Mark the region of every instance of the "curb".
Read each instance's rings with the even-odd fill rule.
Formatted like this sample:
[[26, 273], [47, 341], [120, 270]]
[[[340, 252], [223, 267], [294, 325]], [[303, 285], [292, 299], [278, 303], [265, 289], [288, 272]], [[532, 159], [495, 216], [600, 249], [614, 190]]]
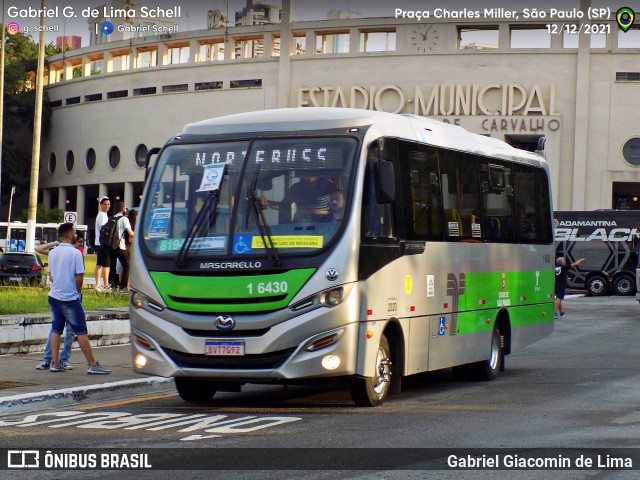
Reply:
[[[51, 313], [39, 313], [37, 314], [26, 314], [0, 315], [0, 355], [24, 353], [31, 353], [44, 351], [51, 327]], [[129, 311], [120, 308], [86, 311], [87, 324], [89, 339], [92, 346], [105, 346], [129, 343], [130, 335]]]
[[37, 392], [0, 397], [0, 415], [10, 414], [57, 406], [74, 402], [78, 403], [88, 399], [95, 400], [105, 398], [112, 398], [114, 393], [122, 393], [152, 387], [161, 387], [173, 381], [173, 378], [155, 377], [147, 377], [149, 378], [125, 380], [95, 385], [89, 385]]

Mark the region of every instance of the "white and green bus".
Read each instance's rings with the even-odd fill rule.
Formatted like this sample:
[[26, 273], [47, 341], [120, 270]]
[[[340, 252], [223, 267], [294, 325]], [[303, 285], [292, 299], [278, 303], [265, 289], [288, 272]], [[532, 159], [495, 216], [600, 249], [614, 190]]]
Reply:
[[322, 380], [347, 379], [356, 405], [374, 406], [382, 403], [390, 392], [399, 392], [403, 376], [452, 367], [456, 376], [493, 380], [504, 367], [504, 356], [553, 332], [554, 273], [551, 199], [548, 167], [541, 154], [518, 150], [501, 141], [470, 133], [459, 127], [416, 116], [334, 108], [300, 108], [243, 113], [190, 124], [161, 148], [146, 184], [132, 257], [131, 331], [135, 372], [174, 378], [179, 395], [186, 401], [208, 401], [217, 390], [236, 391], [245, 383], [315, 383]]

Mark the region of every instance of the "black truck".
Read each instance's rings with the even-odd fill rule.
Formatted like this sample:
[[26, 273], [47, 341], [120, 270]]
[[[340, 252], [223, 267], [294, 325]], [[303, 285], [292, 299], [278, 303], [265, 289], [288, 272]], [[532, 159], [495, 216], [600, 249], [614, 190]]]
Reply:
[[554, 224], [556, 248], [556, 257], [565, 257], [568, 265], [581, 257], [586, 259], [580, 266], [570, 269], [568, 277], [568, 288], [586, 289], [589, 294], [596, 296], [614, 293], [618, 295], [636, 295], [638, 290], [636, 278], [638, 266], [638, 240], [640, 233], [640, 211], [618, 210], [598, 210], [594, 211], [554, 211]]

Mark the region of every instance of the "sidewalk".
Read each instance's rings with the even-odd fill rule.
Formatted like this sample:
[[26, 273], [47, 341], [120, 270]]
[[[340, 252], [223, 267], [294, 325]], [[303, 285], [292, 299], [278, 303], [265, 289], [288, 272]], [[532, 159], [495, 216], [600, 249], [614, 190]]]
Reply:
[[87, 362], [75, 341], [70, 362], [75, 368], [71, 371], [52, 373], [47, 370], [41, 371], [35, 368], [42, 360], [44, 348], [51, 326], [50, 313], [34, 314], [0, 315], [0, 416], [56, 406], [69, 405], [73, 408], [82, 408], [82, 400], [132, 396], [148, 391], [172, 388], [171, 379], [133, 374], [129, 340], [130, 330], [128, 309], [124, 308], [99, 311], [86, 311], [89, 337], [95, 357], [100, 363], [112, 370], [111, 375], [87, 375]]
[[53, 373], [48, 370], [36, 370], [36, 366], [42, 359], [42, 353], [0, 355], [0, 415], [4, 415], [60, 405], [72, 404], [73, 409], [82, 409], [81, 402], [86, 399], [114, 398], [120, 396], [133, 396], [151, 388], [158, 390], [172, 387], [171, 379], [138, 375], [133, 373], [131, 364], [130, 345], [116, 345], [118, 346], [92, 347], [94, 355], [99, 362], [112, 370], [111, 375], [87, 375], [87, 363], [79, 348], [74, 348], [70, 360], [75, 369], [65, 372]]

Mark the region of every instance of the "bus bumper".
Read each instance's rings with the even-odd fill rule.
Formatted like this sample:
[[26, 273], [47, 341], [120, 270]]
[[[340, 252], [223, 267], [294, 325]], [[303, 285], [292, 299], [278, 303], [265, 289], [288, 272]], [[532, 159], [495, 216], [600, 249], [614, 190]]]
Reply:
[[[240, 330], [237, 337], [226, 336], [222, 339], [213, 332], [211, 338], [188, 336], [181, 327], [141, 310], [131, 312], [132, 317], [131, 342], [134, 373], [167, 377], [188, 377], [232, 382], [263, 383], [285, 383], [290, 380], [354, 375], [356, 364], [359, 324], [356, 322], [304, 336], [295, 347], [274, 350], [273, 346], [286, 337], [291, 338], [297, 327], [304, 331], [311, 324], [319, 325], [333, 322], [324, 322], [309, 316], [335, 315], [340, 307], [330, 310], [316, 310], [271, 327], [262, 337], [243, 337]], [[242, 341], [246, 355], [237, 357], [205, 355], [205, 340]], [[326, 339], [327, 346], [313, 350], [312, 343]], [[167, 340], [180, 341], [182, 345], [170, 347], [166, 346]], [[152, 329], [137, 329], [141, 325], [153, 325]]]

